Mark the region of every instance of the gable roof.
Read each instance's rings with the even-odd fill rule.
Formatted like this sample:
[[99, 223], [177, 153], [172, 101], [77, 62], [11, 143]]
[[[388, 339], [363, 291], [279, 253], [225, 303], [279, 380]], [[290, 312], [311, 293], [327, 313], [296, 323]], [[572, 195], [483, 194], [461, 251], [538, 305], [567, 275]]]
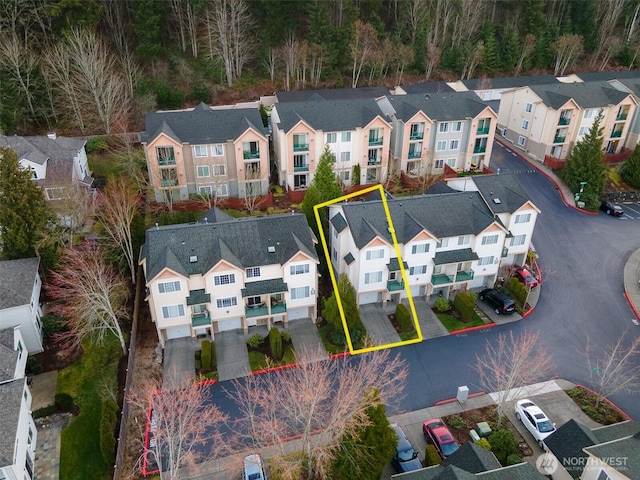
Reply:
[[[574, 459], [585, 458], [588, 456], [583, 452], [583, 448], [599, 443], [596, 436], [585, 426], [573, 419], [571, 419], [559, 428], [545, 439], [545, 444], [558, 460], [562, 464], [568, 464], [572, 465], [570, 473], [574, 478], [578, 478], [582, 473], [584, 463], [575, 461]], [[563, 458], [574, 462], [570, 463], [563, 462]]]
[[2, 399], [2, 408], [0, 408], [0, 432], [3, 432], [0, 436], [0, 468], [13, 464], [13, 457], [19, 421], [25, 381], [27, 380], [22, 378], [4, 383], [0, 383], [0, 399]]
[[38, 274], [39, 258], [35, 257], [31, 258], [10, 260], [4, 260], [0, 261], [0, 310], [26, 305], [30, 304], [35, 281]]
[[488, 90], [497, 89], [516, 88], [525, 85], [539, 85], [561, 83], [555, 76], [549, 74], [547, 75], [531, 76], [509, 77], [480, 78], [463, 80], [462, 83], [470, 90]]
[[479, 473], [484, 471], [496, 469], [501, 467], [501, 465], [493, 453], [488, 451], [472, 442], [466, 442], [455, 452], [441, 463], [442, 466], [452, 465], [471, 473]]
[[576, 74], [581, 80], [585, 81], [605, 81], [619, 79], [640, 79], [640, 70], [617, 70], [615, 71], [589, 72]]
[[[618, 471], [631, 480], [640, 480], [640, 431], [634, 435], [617, 440], [585, 448], [586, 451], [598, 458], [603, 462], [608, 464], [612, 469]], [[624, 462], [620, 461], [624, 458]]]
[[575, 100], [578, 105], [582, 108], [589, 108], [604, 107], [611, 104], [616, 105], [630, 94], [615, 89], [605, 81], [595, 81], [593, 82], [561, 83], [550, 85], [535, 85], [527, 86], [541, 98], [545, 105], [555, 109], [559, 109], [571, 99]]
[[15, 332], [13, 328], [8, 328], [0, 330], [0, 383], [13, 379], [14, 377], [16, 366], [18, 359], [19, 352], [14, 349]]
[[235, 218], [233, 217], [217, 207], [213, 207], [208, 211], [204, 214], [202, 216], [199, 221], [202, 223], [218, 223], [227, 221], [231, 221]]
[[276, 95], [278, 103], [293, 102], [303, 102], [317, 100], [337, 100], [344, 99], [365, 98], [372, 99], [389, 94], [389, 89], [385, 87], [360, 87], [358, 88], [348, 88], [326, 89], [287, 91], [278, 91]]
[[592, 434], [596, 437], [598, 441], [597, 443], [603, 443], [634, 435], [640, 431], [640, 423], [631, 421], [624, 421], [618, 423], [591, 429]]
[[451, 92], [439, 92], [423, 94], [394, 95], [389, 97], [389, 101], [395, 111], [395, 116], [403, 121], [407, 121], [413, 117], [418, 111], [422, 111], [432, 120], [441, 122], [442, 121], [463, 120], [469, 118], [474, 118], [486, 108], [490, 108], [488, 104], [482, 100], [473, 92]]
[[[146, 276], [148, 282], [164, 269], [168, 268], [184, 276], [206, 273], [223, 259], [241, 269], [250, 267], [274, 264], [284, 264], [298, 253], [302, 252], [316, 261], [318, 260], [315, 250], [315, 239], [303, 214], [285, 214], [260, 217], [254, 217], [209, 223], [196, 223], [154, 227], [147, 230], [145, 246], [142, 250], [141, 259], [146, 259]], [[269, 252], [269, 247], [273, 247], [273, 252]]]
[[455, 91], [446, 82], [440, 81], [436, 81], [432, 82], [421, 82], [413, 84], [404, 84], [399, 87], [408, 94], [434, 93], [441, 92], [450, 92]]
[[[515, 212], [530, 199], [516, 178], [514, 174], [504, 174], [502, 175], [483, 175], [475, 176], [471, 178], [478, 190], [490, 209], [494, 214]], [[495, 199], [498, 199], [500, 203], [496, 203]]]
[[265, 137], [268, 131], [263, 125], [261, 116], [258, 108], [243, 108], [213, 109], [202, 103], [192, 109], [173, 111], [161, 111], [147, 113], [145, 117], [145, 131], [141, 136], [141, 141], [146, 144], [159, 136], [162, 132], [179, 143], [188, 143], [192, 145], [219, 143], [223, 143], [237, 139], [249, 128], [254, 129], [256, 133]]

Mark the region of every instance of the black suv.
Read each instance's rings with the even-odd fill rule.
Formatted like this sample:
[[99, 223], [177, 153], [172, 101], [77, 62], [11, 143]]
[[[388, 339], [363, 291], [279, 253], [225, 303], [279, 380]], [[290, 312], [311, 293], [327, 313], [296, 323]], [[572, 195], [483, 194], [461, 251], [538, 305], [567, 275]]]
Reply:
[[479, 294], [479, 299], [489, 304], [493, 307], [496, 314], [512, 314], [516, 309], [514, 300], [504, 293], [488, 288], [483, 290]]

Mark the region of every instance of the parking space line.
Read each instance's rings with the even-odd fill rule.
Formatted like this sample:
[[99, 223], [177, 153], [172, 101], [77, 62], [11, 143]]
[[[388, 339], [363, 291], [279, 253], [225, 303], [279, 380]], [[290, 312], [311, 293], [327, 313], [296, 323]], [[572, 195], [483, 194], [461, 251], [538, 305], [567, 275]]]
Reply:
[[[627, 208], [626, 209], [630, 210], [637, 214], [640, 214], [640, 211], [633, 208], [632, 209], [630, 205], [625, 205], [623, 206]], [[635, 204], [630, 204], [633, 205], [637, 205]]]

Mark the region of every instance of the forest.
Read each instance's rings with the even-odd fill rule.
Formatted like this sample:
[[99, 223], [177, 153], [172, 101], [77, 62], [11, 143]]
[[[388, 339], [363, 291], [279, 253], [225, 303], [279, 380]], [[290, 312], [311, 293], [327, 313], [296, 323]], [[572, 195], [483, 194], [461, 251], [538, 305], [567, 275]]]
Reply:
[[52, 130], [68, 135], [108, 134], [143, 130], [145, 113], [157, 109], [175, 109], [202, 103], [219, 104], [253, 100], [277, 90], [393, 85], [421, 81], [546, 74], [562, 75], [574, 72], [634, 68], [640, 48], [640, 0], [0, 0], [0, 133], [5, 134], [40, 134]]

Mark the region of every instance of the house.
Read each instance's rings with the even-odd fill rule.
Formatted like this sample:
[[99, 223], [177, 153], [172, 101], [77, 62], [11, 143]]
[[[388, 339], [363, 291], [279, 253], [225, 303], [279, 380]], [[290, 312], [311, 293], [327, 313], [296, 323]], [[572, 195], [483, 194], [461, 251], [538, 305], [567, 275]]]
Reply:
[[0, 479], [30, 480], [34, 478], [34, 462], [37, 431], [30, 411], [32, 398], [24, 375], [28, 351], [21, 335], [19, 327], [0, 329], [0, 406], [0, 433]]
[[599, 112], [604, 115], [601, 124], [604, 134], [604, 142], [603, 147], [607, 153], [619, 153], [623, 147], [632, 148], [636, 146], [628, 139], [629, 127], [636, 111], [638, 100], [634, 94], [614, 88], [609, 82], [603, 81], [524, 86], [502, 93], [499, 111], [499, 129], [503, 137], [533, 158], [544, 161], [547, 156], [561, 161], [566, 159], [575, 143], [581, 140], [591, 127]]
[[150, 228], [146, 233], [146, 242], [141, 251], [140, 262], [143, 266], [151, 317], [156, 326], [161, 343], [174, 338], [207, 335], [213, 337], [217, 332], [242, 328], [246, 334], [250, 326], [265, 325], [270, 328], [275, 324], [287, 325], [289, 321], [304, 318], [316, 319], [318, 281], [317, 270], [318, 258], [315, 251], [316, 240], [303, 214], [292, 214], [234, 219], [214, 207], [197, 223]]
[[39, 272], [39, 257], [31, 258], [0, 261], [0, 329], [19, 327], [28, 351], [32, 353], [43, 352], [42, 327], [41, 321], [42, 313], [40, 302], [40, 293], [42, 284]]
[[529, 199], [514, 177], [510, 175], [467, 177], [466, 182], [452, 184], [460, 190], [439, 183], [423, 195], [390, 199], [387, 203], [408, 283], [405, 285], [400, 263], [381, 200], [339, 203], [329, 206], [329, 245], [332, 265], [336, 274], [346, 274], [354, 287], [358, 304], [393, 301], [397, 302], [411, 291], [413, 296], [429, 296], [436, 293], [448, 296], [453, 290], [492, 286], [497, 279], [500, 266], [507, 263], [524, 263], [539, 210]]
[[281, 184], [289, 190], [306, 190], [312, 180], [320, 157], [327, 146], [336, 157], [335, 171], [337, 175], [345, 185], [372, 184], [386, 181], [391, 125], [384, 117], [370, 91], [348, 97], [331, 94], [327, 91], [304, 96], [305, 101], [287, 101], [276, 103], [271, 112], [271, 120], [274, 157]]
[[196, 107], [184, 110], [151, 112], [145, 116], [145, 130], [141, 137], [151, 181], [157, 201], [184, 200], [195, 194], [219, 197], [233, 197], [248, 198], [266, 194], [268, 189], [269, 167], [269, 151], [267, 133], [258, 108], [212, 108], [203, 103]]
[[86, 139], [80, 138], [59, 137], [54, 133], [50, 133], [46, 136], [0, 136], [0, 146], [12, 148], [15, 152], [22, 168], [31, 170], [34, 182], [44, 189], [45, 198], [50, 201], [60, 200], [65, 197], [65, 190], [74, 187], [87, 191], [91, 186], [94, 180], [90, 175], [85, 147]]
[[473, 92], [437, 92], [422, 94], [392, 95], [377, 100], [379, 106], [391, 121], [392, 131], [390, 142], [390, 168], [397, 176], [422, 177], [426, 175], [437, 175], [445, 173], [445, 165], [456, 171], [481, 170], [489, 165], [495, 130], [498, 118], [496, 112]]

